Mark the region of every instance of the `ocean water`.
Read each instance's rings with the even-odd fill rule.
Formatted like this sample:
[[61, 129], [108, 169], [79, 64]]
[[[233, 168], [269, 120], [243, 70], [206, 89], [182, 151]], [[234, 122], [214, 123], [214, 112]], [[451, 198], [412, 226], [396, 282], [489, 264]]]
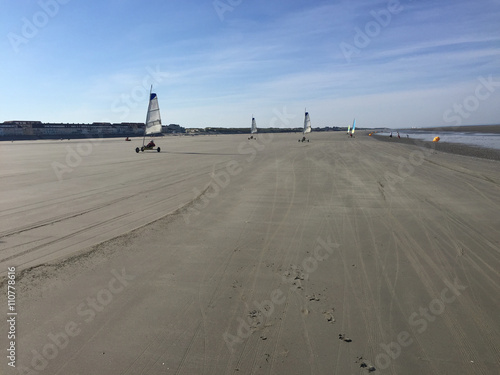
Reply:
[[[441, 132], [423, 131], [413, 130], [403, 131], [405, 130], [399, 132], [400, 136], [406, 138], [408, 134], [410, 138], [432, 141], [436, 136], [440, 137], [440, 142], [459, 143], [463, 144], [495, 149], [500, 149], [500, 134], [460, 132]], [[389, 136], [390, 132], [382, 132], [377, 135], [385, 136]], [[397, 131], [392, 131], [393, 137], [397, 137]]]

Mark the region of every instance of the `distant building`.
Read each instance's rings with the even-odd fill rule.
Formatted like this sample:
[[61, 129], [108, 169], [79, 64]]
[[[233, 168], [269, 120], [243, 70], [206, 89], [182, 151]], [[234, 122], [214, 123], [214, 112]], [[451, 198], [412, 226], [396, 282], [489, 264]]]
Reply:
[[185, 133], [186, 131], [186, 129], [177, 124], [168, 124], [170, 125], [166, 125], [162, 126], [162, 132], [165, 133]]
[[44, 123], [37, 121], [16, 121], [6, 121], [0, 124], [0, 137], [5, 138], [12, 139], [16, 138], [21, 139], [56, 138], [72, 138], [95, 137], [139, 136], [143, 134], [145, 125], [142, 123], [125, 123], [115, 124], [100, 122], [95, 122], [91, 124]]

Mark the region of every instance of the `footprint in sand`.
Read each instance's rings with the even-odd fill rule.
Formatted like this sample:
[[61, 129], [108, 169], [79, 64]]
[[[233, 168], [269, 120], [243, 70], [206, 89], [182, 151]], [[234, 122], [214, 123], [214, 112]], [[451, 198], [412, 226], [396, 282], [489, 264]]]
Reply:
[[339, 339], [346, 342], [351, 342], [353, 341], [349, 338], [344, 335], [346, 334], [339, 334]]
[[367, 361], [362, 358], [364, 357], [358, 357], [358, 359], [354, 362], [356, 363], [360, 363], [360, 367], [368, 370], [368, 372], [372, 372], [377, 370], [376, 369], [374, 366], [367, 364]]
[[316, 297], [316, 294], [312, 294], [314, 295], [306, 296], [309, 300], [310, 301], [320, 301], [320, 299], [317, 295]]
[[327, 322], [332, 323], [332, 324], [336, 322], [334, 315], [333, 314], [334, 310], [333, 308], [331, 309], [323, 312], [323, 315], [327, 321]]

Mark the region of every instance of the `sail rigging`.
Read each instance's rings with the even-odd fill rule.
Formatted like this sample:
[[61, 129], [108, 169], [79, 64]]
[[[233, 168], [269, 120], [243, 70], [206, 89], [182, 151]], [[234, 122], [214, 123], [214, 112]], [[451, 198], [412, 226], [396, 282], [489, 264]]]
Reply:
[[160, 133], [162, 132], [162, 128], [160, 112], [158, 103], [158, 99], [156, 93], [150, 93], [150, 98], [149, 102], [147, 115], [146, 120], [145, 135]]
[[257, 132], [257, 127], [255, 119], [252, 114], [251, 134], [256, 134]]
[[304, 125], [303, 134], [306, 134], [311, 132], [311, 123], [309, 115], [309, 114], [306, 110], [305, 114]]

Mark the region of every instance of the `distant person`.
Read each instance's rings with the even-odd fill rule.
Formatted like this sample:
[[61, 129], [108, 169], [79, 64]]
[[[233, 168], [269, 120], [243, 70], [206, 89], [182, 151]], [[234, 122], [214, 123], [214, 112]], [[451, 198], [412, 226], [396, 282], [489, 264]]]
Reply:
[[398, 131], [397, 133], [398, 139], [400, 139], [400, 135]]
[[409, 138], [409, 135], [407, 133], [406, 137]]
[[146, 147], [151, 148], [155, 147], [155, 144], [153, 140], [151, 140], [147, 145]]
[[393, 134], [392, 136], [392, 132], [391, 131], [389, 137], [392, 138]]

